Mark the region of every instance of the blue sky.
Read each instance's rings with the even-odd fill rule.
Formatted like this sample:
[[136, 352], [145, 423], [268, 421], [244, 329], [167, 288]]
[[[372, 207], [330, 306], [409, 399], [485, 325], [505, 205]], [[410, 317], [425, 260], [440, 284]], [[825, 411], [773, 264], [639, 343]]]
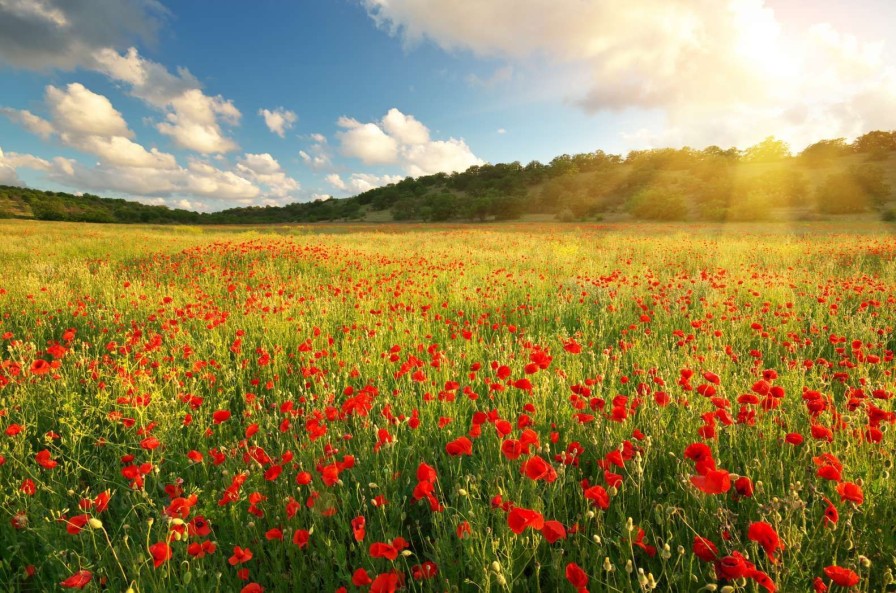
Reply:
[[821, 138], [854, 137], [869, 130], [896, 128], [896, 78], [893, 45], [886, 43], [887, 25], [896, 22], [896, 9], [890, 1], [694, 0], [689, 3], [643, 0], [622, 4], [609, 0], [311, 0], [304, 2], [85, 0], [74, 7], [64, 0], [0, 0], [0, 182], [69, 191], [85, 191], [207, 211], [247, 204], [277, 204], [351, 194], [408, 176], [459, 170], [485, 162], [548, 160], [560, 154], [604, 150], [617, 153], [658, 146], [748, 146], [773, 133], [798, 149]]

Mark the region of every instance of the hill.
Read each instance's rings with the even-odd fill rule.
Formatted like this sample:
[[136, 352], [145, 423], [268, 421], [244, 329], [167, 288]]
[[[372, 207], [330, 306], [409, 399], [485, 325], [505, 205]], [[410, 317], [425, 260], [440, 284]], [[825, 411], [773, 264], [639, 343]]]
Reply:
[[744, 150], [711, 146], [698, 151], [689, 147], [633, 151], [624, 156], [598, 152], [559, 156], [546, 164], [538, 162], [477, 165], [460, 173], [443, 173], [404, 180], [351, 197], [282, 206], [233, 208], [211, 214], [142, 204], [132, 201], [0, 185], [0, 218], [25, 218], [87, 222], [208, 224], [252, 224], [346, 220], [393, 221], [506, 220], [533, 217], [562, 220], [612, 219], [750, 221], [794, 218], [805, 219], [844, 214], [876, 213], [886, 219], [896, 218], [894, 207], [896, 180], [896, 132], [873, 131], [848, 144], [842, 139], [818, 141], [794, 157], [786, 144], [772, 137]]

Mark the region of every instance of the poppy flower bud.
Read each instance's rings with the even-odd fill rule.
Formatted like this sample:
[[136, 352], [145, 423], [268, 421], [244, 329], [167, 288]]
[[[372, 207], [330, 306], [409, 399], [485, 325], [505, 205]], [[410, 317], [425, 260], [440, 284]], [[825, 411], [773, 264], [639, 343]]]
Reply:
[[733, 593], [735, 592], [735, 588], [729, 585], [725, 585], [727, 586], [722, 587], [720, 593]]
[[631, 574], [634, 568], [631, 560], [627, 560], [625, 566], [625, 571], [629, 574]]
[[612, 564], [609, 558], [610, 557], [605, 557], [603, 564], [603, 570], [607, 572], [611, 572], [616, 569], [615, 568]]
[[491, 569], [496, 573], [500, 573], [502, 570], [501, 564], [497, 561], [493, 561], [491, 564]]
[[458, 489], [458, 495], [464, 497], [468, 496], [468, 494], [466, 490], [462, 488]]
[[90, 518], [88, 522], [89, 525], [92, 529], [97, 530], [104, 528], [102, 522], [98, 519], [94, 518]]
[[871, 560], [867, 557], [861, 554], [858, 558], [860, 564], [865, 568], [869, 568], [871, 565]]

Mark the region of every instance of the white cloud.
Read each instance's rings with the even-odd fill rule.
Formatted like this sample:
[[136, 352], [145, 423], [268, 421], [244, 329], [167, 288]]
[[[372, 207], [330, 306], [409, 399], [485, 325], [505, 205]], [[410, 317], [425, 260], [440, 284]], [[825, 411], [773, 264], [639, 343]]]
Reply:
[[335, 188], [339, 190], [346, 190], [347, 186], [341, 178], [339, 174], [333, 173], [326, 176], [326, 181]]
[[219, 96], [205, 95], [197, 79], [185, 69], [180, 69], [175, 76], [162, 65], [141, 57], [134, 47], [121, 54], [107, 47], [93, 53], [93, 68], [105, 74], [114, 80], [131, 85], [130, 93], [165, 114], [165, 120], [155, 127], [162, 133], [171, 137], [178, 146], [204, 154], [225, 153], [238, 149], [238, 145], [223, 132], [221, 125], [238, 125], [242, 115], [231, 101]]
[[46, 88], [45, 100], [52, 117], [52, 123], [26, 111], [4, 110], [30, 130], [46, 138], [55, 133], [64, 144], [95, 155], [108, 164], [139, 168], [173, 169], [177, 166], [173, 155], [161, 152], [154, 148], [148, 150], [132, 140], [134, 134], [128, 127], [123, 117], [105, 96], [94, 93], [79, 83], [72, 83], [61, 89], [51, 85]]
[[268, 194], [277, 198], [285, 198], [290, 196], [300, 189], [300, 184], [294, 179], [286, 175], [278, 161], [266, 152], [262, 154], [245, 154], [236, 167], [236, 172], [246, 178], [268, 187]]
[[297, 116], [294, 112], [287, 110], [282, 107], [279, 107], [273, 110], [262, 109], [258, 112], [264, 119], [265, 123], [270, 131], [284, 139], [286, 130], [291, 129], [297, 120]]
[[398, 159], [398, 143], [396, 139], [386, 134], [378, 125], [373, 123], [363, 124], [354, 119], [346, 117], [340, 117], [337, 124], [346, 131], [336, 133], [341, 143], [341, 151], [344, 156], [358, 158], [366, 165], [387, 164], [395, 164]]
[[224, 100], [221, 96], [212, 97], [205, 95], [200, 89], [190, 89], [168, 103], [171, 109], [166, 116], [166, 121], [156, 126], [159, 132], [171, 136], [175, 143], [181, 147], [205, 154], [230, 152], [238, 148], [237, 144], [223, 134], [218, 121], [219, 117], [233, 126], [240, 120], [240, 114], [230, 101]]
[[53, 127], [48, 121], [38, 116], [27, 110], [19, 110], [3, 107], [0, 112], [6, 116], [11, 120], [22, 125], [31, 132], [39, 136], [44, 139], [48, 139], [54, 132]]
[[411, 115], [406, 115], [393, 107], [379, 122], [362, 123], [352, 118], [342, 117], [336, 123], [346, 131], [337, 133], [343, 155], [360, 159], [364, 164], [399, 165], [407, 174], [415, 176], [465, 170], [471, 166], [483, 163], [462, 139], [431, 140], [428, 128]]
[[430, 141], [429, 130], [420, 122], [410, 115], [405, 115], [396, 108], [392, 108], [387, 113], [382, 120], [382, 127], [385, 131], [402, 145], [416, 145], [425, 144]]
[[77, 135], [117, 136], [128, 137], [133, 136], [120, 112], [116, 110], [105, 96], [94, 93], [79, 83], [71, 83], [63, 90], [50, 85], [46, 89], [46, 100], [55, 121], [66, 133]]
[[67, 172], [55, 167], [50, 174], [50, 180], [73, 187], [103, 193], [115, 193], [129, 196], [192, 199], [198, 197], [245, 205], [252, 203], [263, 196], [261, 188], [250, 180], [233, 171], [223, 170], [199, 159], [190, 159], [186, 167], [179, 166], [174, 169], [162, 169], [100, 163], [93, 167], [87, 167], [75, 162]]
[[318, 170], [328, 169], [332, 167], [332, 159], [329, 146], [326, 137], [318, 132], [310, 135], [311, 140], [314, 142], [309, 149], [310, 153], [303, 150], [299, 150], [299, 155], [305, 164], [313, 169]]
[[90, 66], [92, 53], [101, 48], [126, 46], [137, 40], [152, 41], [162, 18], [168, 13], [163, 5], [155, 0], [24, 0], [0, 0], [0, 60], [14, 67], [40, 70], [54, 68], [73, 69], [80, 66]]
[[18, 169], [23, 168], [44, 171], [48, 171], [52, 169], [53, 165], [45, 159], [28, 154], [24, 154], [12, 152], [6, 153], [0, 147], [0, 184], [5, 185], [24, 185], [18, 175]]
[[[666, 117], [665, 129], [656, 133], [696, 145], [729, 143], [744, 146], [772, 133], [797, 146], [823, 137], [854, 136], [873, 129], [888, 129], [896, 126], [896, 68], [883, 59], [883, 44], [863, 42], [839, 33], [831, 25], [818, 25], [799, 30], [786, 30], [763, 0], [695, 0], [687, 2], [644, 0], [620, 4], [614, 0], [553, 0], [548, 11], [543, 0], [494, 0], [474, 3], [443, 0], [360, 0], [376, 23], [412, 45], [426, 37], [447, 51], [466, 50], [482, 57], [499, 58], [520, 65], [540, 64], [536, 77], [542, 85], [544, 76], [565, 73], [559, 94], [590, 112], [631, 108], [660, 110]], [[512, 71], [498, 75], [511, 79]]]
[[380, 176], [364, 173], [355, 173], [350, 176], [348, 187], [356, 193], [362, 193], [372, 189], [401, 181], [404, 177], [397, 175], [384, 175]]

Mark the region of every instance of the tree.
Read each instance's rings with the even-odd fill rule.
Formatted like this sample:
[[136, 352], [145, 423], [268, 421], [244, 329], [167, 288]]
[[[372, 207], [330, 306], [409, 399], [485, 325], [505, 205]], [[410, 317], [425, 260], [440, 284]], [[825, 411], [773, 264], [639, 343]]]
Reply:
[[656, 187], [643, 190], [635, 195], [631, 202], [630, 209], [633, 216], [640, 219], [664, 221], [673, 221], [684, 220], [687, 216], [687, 206], [682, 195], [674, 189]]
[[831, 214], [841, 214], [862, 212], [868, 209], [881, 207], [890, 193], [890, 188], [884, 179], [882, 168], [870, 165], [852, 167], [846, 171], [829, 176], [819, 188], [816, 195], [819, 211]]
[[800, 162], [809, 167], [820, 167], [830, 163], [834, 159], [851, 152], [850, 146], [846, 144], [845, 138], [839, 138], [831, 140], [823, 140], [815, 143], [805, 148], [799, 155]]
[[871, 131], [857, 138], [852, 145], [853, 150], [858, 153], [866, 153], [896, 151], [896, 131], [891, 132], [879, 131]]
[[759, 143], [744, 150], [742, 156], [742, 160], [746, 162], [772, 162], [785, 159], [791, 156], [789, 145], [773, 136], [770, 136]]

